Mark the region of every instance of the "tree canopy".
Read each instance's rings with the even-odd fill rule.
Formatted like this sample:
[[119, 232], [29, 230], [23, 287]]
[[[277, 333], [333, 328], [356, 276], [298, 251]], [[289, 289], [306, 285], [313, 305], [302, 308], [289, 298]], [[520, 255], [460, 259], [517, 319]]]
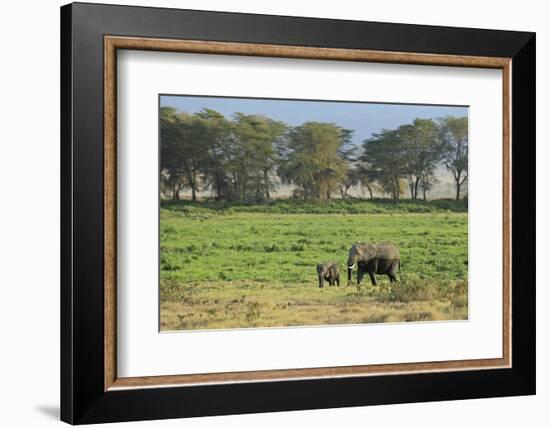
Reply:
[[461, 197], [461, 187], [468, 177], [468, 118], [447, 117], [436, 119], [417, 118], [394, 129], [385, 129], [364, 140], [361, 146], [352, 145], [353, 130], [343, 128], [334, 123], [309, 121], [297, 126], [291, 126], [259, 114], [235, 113], [230, 119], [211, 109], [204, 109], [194, 114], [182, 113], [171, 107], [162, 107], [160, 111], [161, 162], [161, 189], [166, 198], [179, 199], [181, 190], [190, 191], [192, 200], [196, 200], [198, 191], [207, 191], [217, 200], [258, 202], [270, 200], [280, 184], [290, 184], [294, 187], [293, 196], [307, 200], [327, 201], [337, 195], [346, 199], [352, 186], [366, 188], [371, 198], [375, 191], [385, 193], [397, 202], [407, 189], [411, 199], [425, 198], [437, 181], [436, 168], [443, 167], [450, 173], [456, 188], [456, 199]]
[[456, 192], [456, 200], [460, 198], [461, 187], [468, 178], [468, 118], [464, 117], [458, 118], [450, 116], [439, 120], [440, 138], [443, 144], [443, 158], [444, 164], [447, 169], [452, 175], [455, 182]]
[[330, 199], [333, 192], [337, 190], [337, 186], [345, 177], [347, 170], [347, 165], [341, 154], [341, 150], [349, 141], [350, 132], [342, 129], [331, 123], [307, 122], [302, 125], [291, 129], [287, 136], [287, 143], [278, 172], [283, 181], [295, 184], [297, 189], [294, 193], [304, 199], [312, 198], [323, 200]]

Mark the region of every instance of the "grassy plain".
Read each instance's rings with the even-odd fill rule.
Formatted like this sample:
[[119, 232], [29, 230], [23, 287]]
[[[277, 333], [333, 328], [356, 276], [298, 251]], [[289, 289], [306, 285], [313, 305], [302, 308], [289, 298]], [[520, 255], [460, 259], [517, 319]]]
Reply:
[[[444, 200], [427, 203], [403, 201], [397, 205], [385, 200], [363, 201], [335, 201], [324, 205], [286, 200], [263, 205], [254, 205], [183, 201], [162, 203], [160, 235], [161, 291], [161, 330], [174, 330], [285, 326], [467, 319], [467, 270], [467, 209], [460, 203]], [[386, 277], [378, 276], [380, 285], [373, 288], [366, 277], [360, 288], [346, 285], [346, 258], [350, 245], [356, 242], [392, 241], [401, 251], [401, 281], [391, 285]], [[342, 271], [341, 286], [318, 288], [316, 266], [319, 261], [339, 261]]]

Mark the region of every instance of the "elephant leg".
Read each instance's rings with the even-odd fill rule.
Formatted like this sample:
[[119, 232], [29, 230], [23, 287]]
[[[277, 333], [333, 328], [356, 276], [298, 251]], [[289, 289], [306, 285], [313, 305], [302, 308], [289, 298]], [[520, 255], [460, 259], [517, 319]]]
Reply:
[[319, 275], [319, 288], [323, 288], [324, 283], [323, 279], [321, 275]]
[[357, 285], [360, 285], [360, 283], [363, 277], [364, 273], [364, 271], [360, 270], [358, 270], [357, 277]]
[[329, 285], [332, 286], [333, 286], [333, 279], [332, 278], [333, 277], [329, 278]]
[[339, 275], [336, 279], [336, 284], [339, 288], [340, 284]]
[[390, 282], [394, 283], [397, 282], [397, 275], [399, 264], [399, 262], [393, 262], [388, 273], [389, 279], [390, 277]]
[[372, 285], [375, 286], [377, 285], [377, 280], [373, 272], [369, 272], [369, 274], [371, 281]]

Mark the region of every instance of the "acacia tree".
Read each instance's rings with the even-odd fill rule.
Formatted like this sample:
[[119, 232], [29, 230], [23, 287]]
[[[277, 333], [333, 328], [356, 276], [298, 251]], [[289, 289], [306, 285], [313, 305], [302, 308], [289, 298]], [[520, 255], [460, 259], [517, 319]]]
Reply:
[[205, 188], [209, 188], [217, 199], [232, 199], [232, 191], [226, 175], [227, 166], [230, 160], [231, 140], [230, 141], [231, 129], [231, 123], [220, 113], [211, 109], [204, 109], [195, 114], [200, 132], [195, 134], [197, 147], [201, 150], [200, 161], [198, 168]]
[[192, 201], [196, 201], [197, 197], [196, 195], [199, 189], [198, 175], [206, 160], [207, 152], [203, 149], [208, 143], [208, 139], [209, 134], [208, 123], [199, 115], [193, 115], [181, 124], [184, 142], [183, 147], [184, 152], [181, 166], [186, 177], [187, 184], [191, 191]]
[[341, 150], [349, 141], [351, 132], [343, 129], [331, 123], [307, 122], [302, 125], [294, 128], [289, 132], [284, 161], [279, 169], [279, 174], [283, 181], [289, 182], [297, 186], [304, 200], [311, 199], [326, 200], [331, 198], [332, 192], [336, 190], [340, 181], [346, 173], [346, 163], [341, 154]]
[[390, 194], [392, 199], [396, 202], [398, 201], [402, 192], [402, 188], [401, 179], [404, 173], [406, 162], [405, 150], [403, 140], [400, 136], [398, 130], [388, 130], [384, 129], [380, 133], [376, 133], [370, 138], [363, 141], [363, 153], [359, 158], [364, 164], [365, 174], [380, 185], [383, 191]]
[[208, 174], [220, 164], [224, 134], [227, 134], [228, 123], [223, 116], [214, 110], [204, 109], [193, 115], [178, 112], [170, 107], [162, 107], [161, 112], [161, 168], [165, 183], [173, 188], [173, 199], [179, 199], [179, 191], [185, 187], [190, 189], [192, 201], [196, 201], [199, 188], [199, 175]]
[[275, 189], [276, 185], [272, 178], [273, 173], [279, 160], [279, 147], [285, 134], [287, 127], [284, 123], [270, 119], [261, 115], [248, 115], [238, 112], [234, 115], [233, 134], [232, 142], [239, 153], [235, 158], [234, 181], [239, 184], [239, 199], [269, 200], [271, 196], [271, 191]]
[[468, 177], [468, 117], [455, 117], [449, 116], [439, 120], [440, 133], [440, 137], [443, 144], [443, 162], [446, 168], [451, 174], [453, 178], [456, 190], [456, 200], [460, 200], [461, 187]]
[[182, 166], [184, 164], [186, 149], [187, 137], [184, 131], [185, 123], [189, 120], [189, 116], [184, 113], [180, 113], [171, 107], [162, 107], [160, 111], [161, 145], [160, 161], [161, 175], [161, 183], [163, 188], [170, 192], [172, 200], [178, 200], [180, 196], [180, 192], [187, 184], [185, 171]]
[[439, 130], [437, 125], [433, 120], [416, 118], [412, 124], [404, 125], [400, 126], [397, 130], [397, 137], [402, 140], [404, 167], [404, 172], [408, 180], [411, 199], [417, 199], [419, 190], [422, 183], [424, 194], [429, 188], [429, 178], [434, 176], [434, 172], [443, 155], [442, 145], [439, 138]]

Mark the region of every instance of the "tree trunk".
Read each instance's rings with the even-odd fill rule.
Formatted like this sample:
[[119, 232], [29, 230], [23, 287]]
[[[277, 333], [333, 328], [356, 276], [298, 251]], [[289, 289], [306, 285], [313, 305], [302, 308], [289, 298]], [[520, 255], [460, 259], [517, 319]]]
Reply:
[[238, 175], [233, 171], [232, 173], [233, 181], [233, 194], [231, 197], [232, 199], [237, 200], [240, 198], [240, 184]]
[[192, 195], [192, 201], [196, 202], [196, 189], [195, 172], [193, 171], [188, 174], [188, 179], [190, 184]]
[[366, 185], [368, 191], [370, 196], [370, 199], [373, 199], [373, 193], [372, 189], [370, 185]]
[[417, 199], [418, 197], [418, 189], [420, 177], [418, 176], [417, 176], [415, 181], [414, 190], [414, 199]]
[[180, 189], [180, 184], [178, 183], [176, 183], [173, 188], [172, 200], [174, 200], [175, 201], [180, 199], [179, 193]]
[[326, 195], [325, 187], [323, 182], [322, 181], [318, 183], [318, 186], [316, 190], [316, 199], [319, 201], [323, 201]]
[[459, 201], [460, 197], [460, 185], [461, 187], [460, 181], [460, 177], [458, 177], [456, 181], [456, 201]]
[[345, 186], [344, 188], [343, 195], [343, 199], [350, 198], [350, 194], [349, 196], [348, 192], [351, 187], [352, 186]]
[[216, 189], [217, 195], [216, 199], [219, 200], [222, 198], [222, 182], [219, 171], [216, 171], [215, 175]]
[[265, 192], [265, 196], [266, 200], [270, 200], [269, 183], [268, 170], [264, 169], [264, 178]]
[[399, 179], [398, 177], [394, 177], [395, 194], [396, 194], [395, 198], [396, 204], [399, 200], [400, 192], [400, 186]]

